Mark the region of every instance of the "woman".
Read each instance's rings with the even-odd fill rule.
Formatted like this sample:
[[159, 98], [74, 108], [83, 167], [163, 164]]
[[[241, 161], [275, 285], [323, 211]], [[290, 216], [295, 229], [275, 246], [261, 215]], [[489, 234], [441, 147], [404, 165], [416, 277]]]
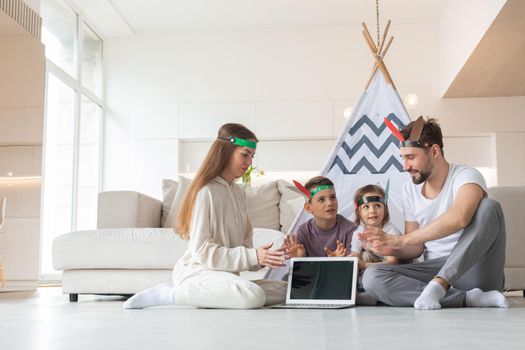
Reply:
[[184, 239], [189, 239], [188, 249], [175, 266], [173, 273], [173, 284], [163, 284], [139, 293], [135, 295], [125, 302], [124, 309], [134, 309], [169, 304], [175, 304], [214, 308], [257, 308], [267, 305], [283, 302], [286, 294], [286, 283], [281, 281], [249, 281], [239, 277], [237, 273], [247, 270], [256, 270], [264, 266], [272, 268], [282, 267], [286, 257], [283, 249], [270, 252], [271, 242], [258, 249], [252, 247], [252, 228], [246, 212], [246, 200], [244, 190], [235, 183], [235, 179], [241, 177], [251, 165], [258, 140], [252, 132], [240, 124], [225, 124], [219, 129], [217, 138], [213, 143], [204, 161], [187, 191], [178, 215], [176, 232]]

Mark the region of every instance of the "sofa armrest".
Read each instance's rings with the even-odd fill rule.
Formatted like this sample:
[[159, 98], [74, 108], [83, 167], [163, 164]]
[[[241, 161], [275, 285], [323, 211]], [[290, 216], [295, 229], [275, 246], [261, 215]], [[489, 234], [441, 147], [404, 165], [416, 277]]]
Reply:
[[131, 228], [154, 227], [160, 227], [162, 207], [162, 202], [156, 199], [134, 191], [110, 191], [100, 193], [98, 197], [97, 229], [110, 228]]
[[525, 198], [525, 187], [512, 186], [508, 187], [502, 186], [488, 188], [488, 196], [500, 203], [504, 213], [506, 230], [506, 258], [505, 267], [525, 267], [525, 257], [523, 253], [525, 248], [525, 217], [523, 214], [523, 202]]

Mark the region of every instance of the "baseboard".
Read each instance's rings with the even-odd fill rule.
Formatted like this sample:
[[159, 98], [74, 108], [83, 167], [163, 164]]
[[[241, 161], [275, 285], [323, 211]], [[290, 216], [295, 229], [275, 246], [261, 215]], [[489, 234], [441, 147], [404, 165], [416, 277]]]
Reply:
[[0, 293], [3, 292], [24, 291], [32, 291], [37, 289], [38, 284], [38, 280], [6, 280], [5, 283], [5, 288], [1, 288], [1, 284], [0, 287]]

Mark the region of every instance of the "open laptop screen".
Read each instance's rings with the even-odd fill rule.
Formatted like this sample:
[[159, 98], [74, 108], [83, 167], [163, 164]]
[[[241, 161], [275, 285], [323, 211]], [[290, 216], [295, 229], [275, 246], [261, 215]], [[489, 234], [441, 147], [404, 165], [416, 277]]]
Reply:
[[322, 300], [330, 299], [343, 300], [348, 300], [352, 299], [352, 291], [354, 267], [354, 261], [342, 260], [341, 262], [334, 258], [334, 261], [294, 261], [291, 282], [291, 287], [290, 300], [302, 299], [305, 300], [309, 299]]

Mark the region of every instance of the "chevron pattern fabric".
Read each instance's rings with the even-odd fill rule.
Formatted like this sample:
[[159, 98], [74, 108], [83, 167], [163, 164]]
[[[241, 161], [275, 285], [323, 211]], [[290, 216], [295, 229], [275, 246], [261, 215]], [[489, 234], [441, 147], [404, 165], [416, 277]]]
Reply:
[[[334, 182], [339, 202], [339, 213], [353, 221], [354, 211], [353, 199], [355, 192], [358, 188], [368, 184], [377, 184], [386, 189], [386, 183], [390, 181], [389, 202], [389, 209], [393, 224], [403, 231], [404, 225], [402, 210], [401, 192], [404, 183], [411, 178], [404, 172], [399, 152], [399, 142], [383, 122], [385, 115], [397, 128], [402, 128], [410, 122], [409, 116], [405, 109], [397, 92], [392, 86], [387, 84], [379, 70], [372, 81], [367, 91], [363, 93], [350, 119], [334, 147], [321, 174], [328, 177]], [[291, 228], [290, 232], [295, 232], [298, 226], [311, 217], [304, 211], [299, 214]]]
[[[338, 154], [332, 164], [329, 171], [335, 166], [339, 167], [343, 174], [356, 174], [364, 167], [372, 174], [382, 174], [388, 171], [392, 166], [398, 169], [399, 172], [403, 171], [403, 167], [398, 157], [392, 156], [386, 160], [384, 164], [375, 161], [374, 159], [370, 160], [374, 156], [379, 160], [384, 153], [388, 150], [391, 143], [399, 149], [399, 141], [388, 129], [383, 122], [379, 128], [374, 124], [367, 115], [362, 115], [350, 129], [345, 140], [341, 146], [347, 157], [347, 162], [352, 166], [349, 170], [345, 164], [345, 162]], [[387, 118], [399, 126], [400, 129], [406, 125], [398, 119], [395, 114], [391, 113]], [[386, 140], [377, 148], [371, 138], [377, 143], [377, 138], [381, 137], [385, 132], [387, 136]], [[365, 155], [354, 161], [354, 156], [364, 147]], [[363, 128], [368, 127], [368, 134]], [[367, 135], [371, 135], [370, 139]]]

